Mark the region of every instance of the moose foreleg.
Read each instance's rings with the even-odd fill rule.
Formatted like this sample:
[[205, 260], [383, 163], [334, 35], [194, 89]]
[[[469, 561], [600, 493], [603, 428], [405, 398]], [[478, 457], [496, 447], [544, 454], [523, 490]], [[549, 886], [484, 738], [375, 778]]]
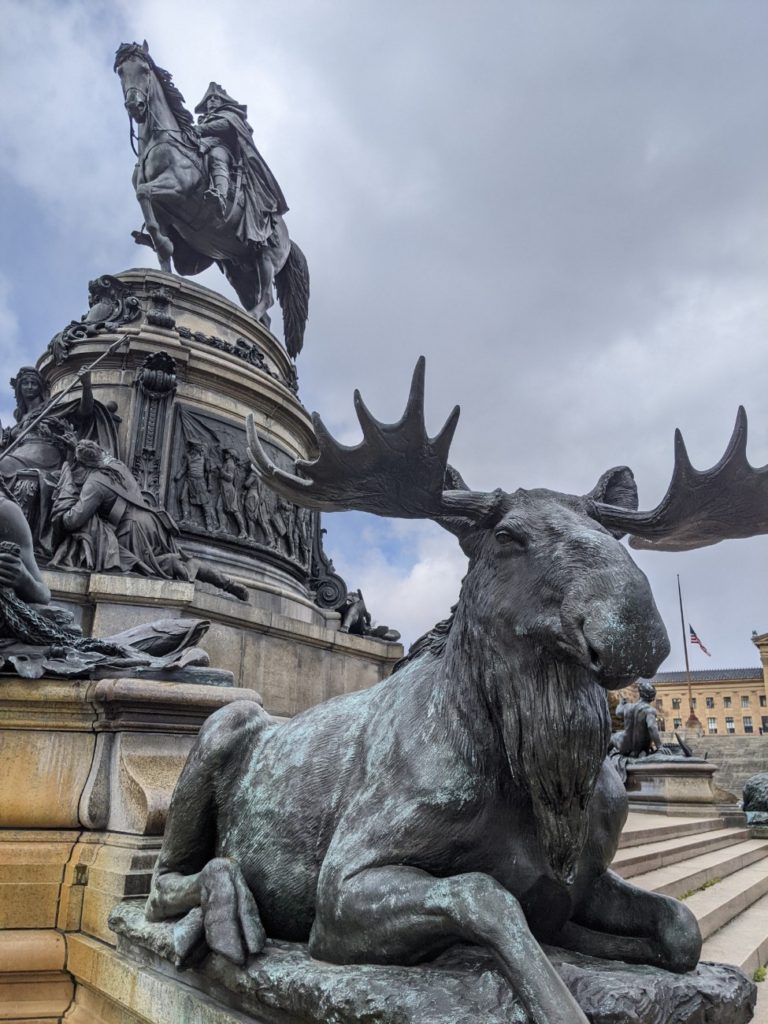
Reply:
[[367, 869], [345, 879], [332, 880], [321, 875], [315, 923], [310, 936], [309, 949], [312, 956], [338, 963], [414, 964], [434, 956], [457, 942], [487, 947], [496, 954], [502, 972], [535, 1024], [586, 1024], [588, 1020], [531, 933], [518, 900], [487, 874], [473, 873], [438, 879], [421, 869], [399, 866]]
[[696, 968], [701, 951], [702, 939], [696, 918], [684, 904], [672, 898], [640, 889], [627, 882], [611, 871], [602, 874], [583, 897], [572, 919], [555, 941], [559, 945], [590, 955], [629, 962], [654, 965], [679, 974]]
[[249, 701], [236, 701], [217, 711], [206, 721], [190, 754], [173, 794], [163, 843], [154, 872], [146, 912], [148, 921], [157, 921], [186, 914], [175, 926], [174, 939], [177, 965], [182, 965], [205, 945], [236, 963], [244, 963], [248, 955], [261, 951], [266, 938], [256, 903], [238, 864], [228, 858], [214, 857], [217, 827], [216, 786], [226, 789], [232, 765], [242, 761], [244, 750], [250, 749], [256, 734], [265, 725], [266, 717], [259, 704]]

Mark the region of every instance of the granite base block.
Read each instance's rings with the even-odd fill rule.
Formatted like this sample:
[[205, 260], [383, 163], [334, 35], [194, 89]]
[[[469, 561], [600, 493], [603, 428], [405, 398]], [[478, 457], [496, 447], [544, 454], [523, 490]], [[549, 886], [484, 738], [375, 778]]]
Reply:
[[[120, 903], [110, 915], [110, 927], [118, 934], [118, 952], [186, 988], [191, 989], [253, 1019], [256, 1024], [429, 1024], [529, 1024], [529, 1019], [498, 971], [492, 955], [475, 948], [457, 947], [430, 963], [415, 967], [368, 965], [339, 966], [312, 959], [304, 944], [269, 941], [264, 952], [240, 969], [217, 954], [209, 954], [194, 970], [180, 971], [173, 966], [172, 923], [147, 923], [141, 903]], [[632, 966], [550, 949], [548, 955], [593, 1024], [746, 1024], [752, 1019], [756, 996], [756, 986], [736, 967], [703, 963], [693, 972], [679, 976], [656, 968]]]

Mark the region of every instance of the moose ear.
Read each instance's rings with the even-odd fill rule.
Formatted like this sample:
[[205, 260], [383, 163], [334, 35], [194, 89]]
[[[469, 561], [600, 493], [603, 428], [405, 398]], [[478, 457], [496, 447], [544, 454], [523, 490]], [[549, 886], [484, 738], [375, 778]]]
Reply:
[[[471, 519], [459, 516], [444, 516], [435, 520], [441, 527], [456, 536], [465, 555], [471, 559], [479, 536], [476, 523]], [[446, 490], [470, 490], [459, 471], [448, 462], [445, 473], [444, 484]]]
[[629, 509], [635, 511], [638, 507], [638, 492], [634, 476], [631, 469], [625, 465], [606, 470], [588, 496], [593, 500], [600, 503]]
[[[638, 509], [638, 492], [634, 476], [631, 469], [626, 466], [619, 466], [608, 470], [603, 473], [595, 486], [587, 497], [598, 503], [623, 508], [634, 511]], [[622, 539], [626, 532], [618, 529], [612, 529], [608, 531], [618, 539]]]

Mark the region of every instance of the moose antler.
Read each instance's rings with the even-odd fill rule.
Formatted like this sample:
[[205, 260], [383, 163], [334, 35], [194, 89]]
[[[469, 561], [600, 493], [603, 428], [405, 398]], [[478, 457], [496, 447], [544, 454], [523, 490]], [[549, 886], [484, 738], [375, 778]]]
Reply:
[[354, 394], [354, 405], [363, 433], [363, 442], [354, 446], [342, 445], [333, 438], [317, 413], [312, 416], [319, 454], [315, 461], [295, 460], [299, 475], [282, 470], [271, 461], [258, 438], [252, 413], [247, 419], [248, 453], [255, 469], [270, 487], [295, 504], [323, 511], [351, 509], [404, 518], [436, 518], [458, 514], [475, 520], [487, 514], [497, 501], [496, 493], [444, 490], [449, 449], [461, 410], [456, 405], [437, 436], [429, 438], [424, 421], [425, 360], [423, 356], [417, 361], [404, 414], [398, 422], [391, 424], [380, 423], [368, 410], [357, 390]]
[[631, 534], [630, 543], [633, 548], [675, 551], [689, 550], [714, 544], [725, 539], [744, 538], [768, 532], [768, 466], [758, 469], [751, 466], [746, 457], [747, 417], [743, 407], [739, 407], [734, 430], [724, 455], [714, 467], [705, 471], [696, 470], [691, 464], [680, 430], [675, 431], [675, 454], [672, 478], [666, 495], [653, 511], [630, 511], [596, 503], [596, 517], [605, 527], [621, 529]]

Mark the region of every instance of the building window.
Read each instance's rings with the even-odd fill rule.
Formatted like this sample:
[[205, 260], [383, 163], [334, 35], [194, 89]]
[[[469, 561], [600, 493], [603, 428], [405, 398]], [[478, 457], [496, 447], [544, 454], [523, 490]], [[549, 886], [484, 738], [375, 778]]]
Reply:
[[682, 719], [676, 717], [673, 721], [673, 727], [674, 729], [678, 729], [682, 728]]
[[750, 704], [750, 699], [748, 695], [741, 695], [741, 708], [748, 708]]
[[709, 709], [713, 709], [715, 705], [713, 697], [706, 697], [706, 707]]
[[691, 697], [691, 707], [696, 710], [697, 704], [697, 698], [693, 697], [692, 699]]
[[766, 707], [768, 700], [765, 695], [760, 695], [759, 700], [759, 701], [761, 707]]
[[663, 701], [662, 699], [658, 699], [655, 701], [655, 705], [658, 710], [662, 710], [663, 708]]
[[745, 734], [753, 734], [753, 723], [752, 716], [743, 716], [743, 725]]
[[733, 707], [732, 706], [732, 699], [730, 696], [726, 696], [723, 700], [723, 704], [725, 709]]
[[717, 734], [717, 721], [715, 717], [708, 717], [707, 721], [708, 733], [711, 734]]
[[681, 698], [672, 698], [672, 706], [673, 710], [680, 710], [681, 704]]
[[734, 721], [733, 717], [726, 717], [725, 720], [726, 731], [729, 735], [735, 733]]
[[762, 731], [764, 735], [768, 735], [768, 716], [762, 716]]

